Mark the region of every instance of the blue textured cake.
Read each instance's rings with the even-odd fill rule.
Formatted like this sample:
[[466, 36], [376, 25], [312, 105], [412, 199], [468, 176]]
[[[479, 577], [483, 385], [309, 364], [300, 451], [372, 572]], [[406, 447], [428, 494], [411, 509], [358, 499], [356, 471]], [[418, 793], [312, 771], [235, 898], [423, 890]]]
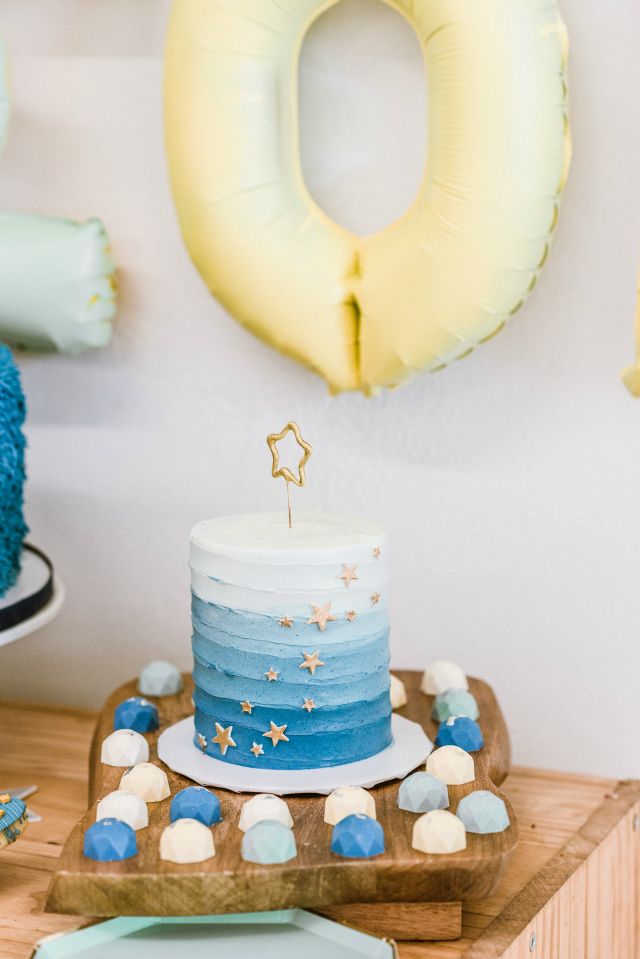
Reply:
[[244, 766], [293, 770], [334, 766], [365, 759], [385, 749], [392, 742], [389, 663], [389, 627], [386, 603], [387, 582], [386, 535], [377, 525], [355, 517], [297, 514], [291, 530], [284, 515], [277, 513], [223, 517], [202, 522], [191, 531], [191, 566], [196, 746], [217, 759]]
[[23, 516], [24, 458], [25, 440], [22, 430], [25, 414], [25, 402], [18, 371], [10, 352], [5, 346], [0, 345], [0, 598], [14, 584], [20, 569], [23, 542], [27, 531]]

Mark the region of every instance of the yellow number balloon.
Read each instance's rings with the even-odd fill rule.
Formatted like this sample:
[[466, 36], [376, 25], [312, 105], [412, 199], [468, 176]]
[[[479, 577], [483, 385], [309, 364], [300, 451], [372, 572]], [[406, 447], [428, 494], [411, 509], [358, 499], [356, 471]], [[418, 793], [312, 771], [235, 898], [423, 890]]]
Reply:
[[311, 23], [337, 0], [174, 0], [168, 34], [165, 77], [166, 146], [174, 197], [183, 234], [193, 260], [214, 295], [241, 322], [262, 339], [323, 375], [333, 391], [360, 389], [367, 393], [400, 384], [418, 371], [439, 369], [494, 335], [521, 306], [546, 259], [570, 160], [565, 73], [567, 46], [565, 30], [553, 0], [388, 0], [416, 29], [425, 57], [429, 89], [428, 158], [420, 193], [404, 215], [385, 229], [364, 238], [353, 234], [329, 218], [309, 195], [300, 166], [297, 123], [297, 62], [302, 41]]

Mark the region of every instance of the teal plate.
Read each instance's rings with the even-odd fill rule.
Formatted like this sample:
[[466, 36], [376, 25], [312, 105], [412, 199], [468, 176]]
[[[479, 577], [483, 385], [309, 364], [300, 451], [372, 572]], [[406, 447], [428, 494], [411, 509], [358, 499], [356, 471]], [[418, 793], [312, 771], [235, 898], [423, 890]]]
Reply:
[[203, 917], [124, 917], [111, 920], [68, 934], [54, 935], [39, 942], [33, 955], [37, 959], [158, 959], [202, 959], [207, 956], [213, 959], [301, 959], [361, 959], [393, 959], [396, 953], [393, 943], [364, 934], [300, 909]]

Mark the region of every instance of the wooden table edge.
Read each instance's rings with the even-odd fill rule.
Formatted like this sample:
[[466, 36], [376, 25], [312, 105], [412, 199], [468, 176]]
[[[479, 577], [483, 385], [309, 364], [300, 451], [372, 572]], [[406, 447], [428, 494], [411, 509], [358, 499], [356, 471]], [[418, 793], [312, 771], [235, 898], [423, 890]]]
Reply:
[[504, 908], [464, 954], [463, 959], [501, 959], [505, 952], [531, 925], [535, 919], [569, 880], [640, 801], [640, 780], [621, 780], [583, 824]]

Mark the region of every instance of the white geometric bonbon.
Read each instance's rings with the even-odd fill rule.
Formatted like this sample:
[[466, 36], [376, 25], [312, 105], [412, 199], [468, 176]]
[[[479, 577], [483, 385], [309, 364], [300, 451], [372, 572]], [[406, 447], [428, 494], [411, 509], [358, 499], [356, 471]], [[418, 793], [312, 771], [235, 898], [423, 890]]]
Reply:
[[425, 853], [444, 854], [457, 852], [466, 849], [466, 832], [461, 820], [448, 811], [439, 809], [429, 812], [420, 817], [414, 824], [412, 840], [412, 848]]
[[377, 819], [374, 797], [363, 788], [358, 786], [343, 786], [332, 791], [325, 801], [324, 814], [324, 822], [330, 825], [335, 825], [348, 816], [355, 814], [363, 814], [372, 819]]
[[149, 758], [149, 747], [147, 742], [141, 734], [129, 729], [121, 729], [115, 731], [105, 738], [102, 744], [101, 753], [101, 762], [106, 765], [128, 767], [141, 762], [146, 762]]
[[120, 789], [133, 793], [146, 802], [158, 802], [170, 796], [170, 790], [167, 776], [165, 772], [157, 766], [147, 761], [136, 765], [127, 770], [123, 775], [120, 782]]
[[448, 785], [460, 785], [475, 781], [475, 768], [472, 756], [458, 746], [447, 745], [434, 750], [429, 756], [426, 763], [426, 771], [440, 779]]
[[407, 704], [407, 697], [405, 685], [399, 678], [391, 674], [390, 678], [391, 682], [390, 687], [390, 698], [392, 709], [401, 708]]
[[134, 830], [138, 830], [148, 826], [148, 811], [146, 803], [137, 795], [123, 790], [117, 790], [110, 793], [98, 802], [96, 814], [96, 821], [108, 818], [113, 818], [124, 822]]
[[243, 804], [238, 824], [239, 830], [246, 832], [258, 822], [266, 820], [276, 821], [289, 828], [293, 828], [293, 820], [286, 802], [273, 794], [257, 794]]
[[462, 669], [456, 664], [450, 661], [439, 660], [433, 662], [425, 671], [422, 678], [420, 688], [423, 693], [430, 695], [438, 695], [452, 689], [468, 690], [468, 681]]
[[215, 856], [215, 848], [212, 831], [202, 823], [193, 819], [186, 818], [177, 820], [166, 827], [161, 834], [160, 843], [160, 859], [181, 864], [203, 862]]

